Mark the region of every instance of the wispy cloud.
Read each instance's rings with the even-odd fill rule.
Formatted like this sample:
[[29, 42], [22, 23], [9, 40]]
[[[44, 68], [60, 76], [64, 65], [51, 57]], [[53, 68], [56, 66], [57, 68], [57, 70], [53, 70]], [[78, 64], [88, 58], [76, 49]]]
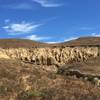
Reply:
[[77, 37], [72, 37], [65, 39], [64, 42], [72, 40], [77, 39]]
[[[47, 41], [46, 43], [50, 44], [61, 43], [73, 40], [77, 39], [79, 37], [72, 37], [64, 39], [63, 39], [59, 41]], [[53, 38], [52, 38], [52, 39], [56, 40]]]
[[61, 43], [63, 41], [48, 41], [50, 42], [45, 42], [49, 44]]
[[94, 33], [90, 34], [93, 36], [100, 37], [100, 34]]
[[[17, 9], [17, 10], [33, 10], [33, 9], [36, 9], [36, 5], [34, 3], [36, 3], [42, 6], [41, 7], [60, 7], [63, 6], [64, 4], [61, 4], [61, 3], [56, 3], [56, 2], [54, 2], [53, 0], [30, 0], [29, 2], [20, 2], [20, 3], [15, 4], [13, 3], [13, 4], [2, 5], [1, 7], [3, 7], [3, 8], [7, 8], [7, 9]], [[33, 3], [32, 3], [33, 2]]]
[[4, 8], [13, 9], [19, 9], [20, 11], [20, 9], [24, 10], [29, 9], [27, 10], [33, 9], [34, 6], [32, 4], [28, 3], [21, 3], [17, 4], [14, 4], [1, 6]]
[[39, 27], [43, 24], [36, 24], [30, 23], [22, 22], [20, 23], [11, 23], [5, 26], [3, 26], [4, 31], [5, 31], [10, 35], [15, 35], [24, 34], [28, 33], [33, 32]]
[[62, 4], [56, 3], [51, 0], [32, 0], [35, 2], [39, 4], [43, 7], [59, 7], [64, 5]]
[[29, 35], [31, 36], [27, 36], [26, 39], [34, 40], [38, 41], [42, 40], [46, 40], [50, 38], [51, 37], [42, 37], [35, 35]]

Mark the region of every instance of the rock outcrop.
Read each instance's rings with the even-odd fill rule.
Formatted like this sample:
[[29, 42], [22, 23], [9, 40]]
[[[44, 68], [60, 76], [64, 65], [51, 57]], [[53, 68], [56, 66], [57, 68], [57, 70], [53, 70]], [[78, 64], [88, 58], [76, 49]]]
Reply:
[[92, 58], [96, 58], [99, 54], [99, 47], [46, 47], [44, 48], [5, 48], [7, 49], [0, 48], [0, 58], [13, 59], [17, 59], [28, 62], [39, 65], [63, 65], [70, 62], [77, 61], [83, 61], [87, 60], [92, 57]]
[[57, 73], [61, 75], [68, 76], [75, 78], [81, 79], [87, 81], [88, 81], [97, 86], [98, 87], [100, 87], [100, 75], [89, 74], [80, 72], [79, 70], [72, 70], [64, 68], [60, 68], [62, 69], [59, 69]]

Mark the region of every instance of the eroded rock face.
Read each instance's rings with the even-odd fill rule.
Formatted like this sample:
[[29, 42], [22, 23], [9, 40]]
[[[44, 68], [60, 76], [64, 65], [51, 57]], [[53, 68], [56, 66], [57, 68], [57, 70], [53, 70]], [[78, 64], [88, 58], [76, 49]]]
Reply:
[[57, 47], [53, 48], [48, 48], [48, 47], [46, 48], [10, 48], [6, 49], [0, 48], [0, 58], [13, 59], [19, 59], [23, 61], [26, 61], [31, 62], [38, 65], [61, 65], [65, 64], [69, 62], [78, 61], [82, 61], [87, 60], [91, 57], [95, 58], [96, 57], [99, 55], [99, 47], [68, 47], [62, 48], [64, 47], [60, 48], [62, 47], [58, 48], [59, 47], [55, 48]]

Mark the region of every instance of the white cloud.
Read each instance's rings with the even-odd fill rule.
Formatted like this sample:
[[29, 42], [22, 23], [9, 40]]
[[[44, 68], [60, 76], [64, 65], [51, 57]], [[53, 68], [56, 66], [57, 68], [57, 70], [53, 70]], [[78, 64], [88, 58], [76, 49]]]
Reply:
[[77, 37], [72, 37], [65, 39], [64, 42], [72, 40], [77, 39]]
[[5, 8], [6, 7], [9, 9], [20, 9], [24, 10], [25, 8], [25, 10], [28, 9], [33, 9], [34, 6], [32, 4], [26, 3], [22, 3], [18, 4], [8, 5], [1, 6]]
[[21, 23], [12, 23], [5, 26], [2, 28], [10, 35], [15, 35], [24, 34], [28, 33], [33, 32], [39, 27], [40, 27], [41, 24], [35, 24], [23, 22]]
[[63, 5], [64, 4], [62, 4], [51, 2], [51, 0], [32, 0], [35, 2], [39, 4], [43, 7], [59, 7]]
[[77, 37], [71, 37], [66, 39], [65, 39], [61, 41], [49, 41], [45, 43], [51, 44], [60, 43], [69, 41], [77, 39]]
[[49, 42], [47, 42], [45, 43], [51, 44], [60, 43], [62, 41], [53, 41]]
[[38, 41], [39, 40], [45, 40], [51, 38], [49, 37], [40, 37], [36, 35], [29, 35], [31, 36], [27, 36], [26, 39], [34, 40]]
[[94, 33], [90, 34], [93, 36], [100, 37], [100, 34]]

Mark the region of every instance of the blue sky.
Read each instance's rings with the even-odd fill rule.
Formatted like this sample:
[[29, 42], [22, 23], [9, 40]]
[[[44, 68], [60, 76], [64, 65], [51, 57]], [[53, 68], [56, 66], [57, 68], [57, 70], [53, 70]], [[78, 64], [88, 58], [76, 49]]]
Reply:
[[100, 0], [0, 0], [0, 38], [25, 38], [38, 41], [54, 43], [52, 42], [61, 42], [65, 41], [79, 37], [84, 36], [100, 36]]

